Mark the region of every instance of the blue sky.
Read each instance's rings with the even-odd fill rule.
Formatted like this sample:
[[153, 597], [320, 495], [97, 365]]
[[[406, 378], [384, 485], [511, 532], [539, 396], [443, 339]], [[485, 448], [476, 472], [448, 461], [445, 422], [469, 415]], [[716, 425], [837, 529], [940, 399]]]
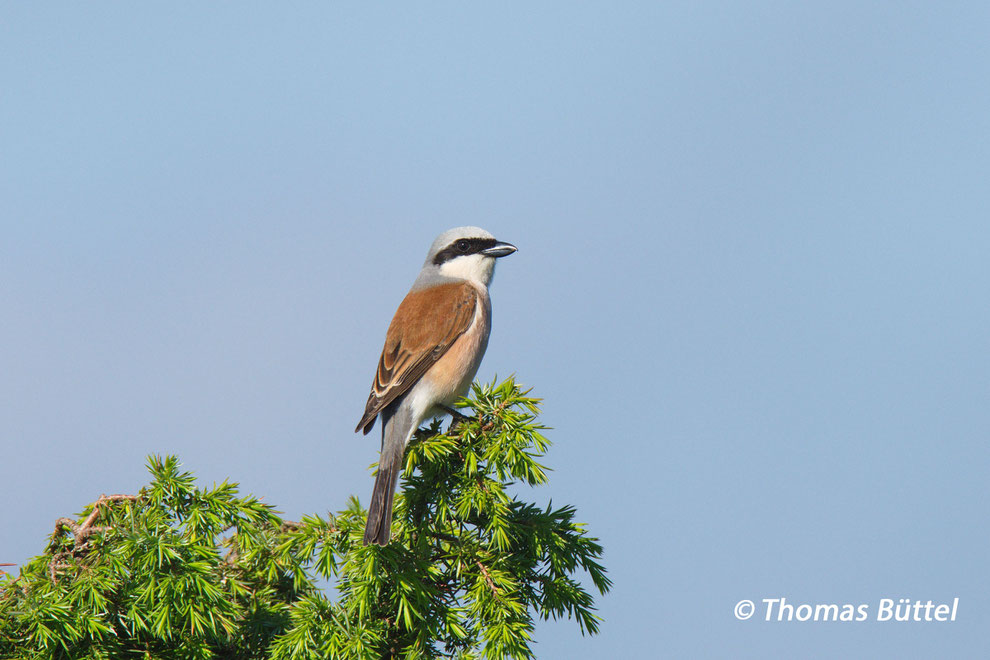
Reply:
[[[494, 329], [480, 379], [513, 374], [545, 399], [543, 422], [552, 427], [551, 484], [530, 494], [538, 502], [571, 503], [603, 543], [615, 589], [600, 601], [602, 635], [583, 639], [572, 621], [539, 626], [539, 657], [982, 657], [988, 653], [987, 472], [990, 465], [990, 185], [990, 10], [985, 3], [766, 3], [551, 3], [520, 5], [331, 6], [323, 3], [147, 6], [5, 3], [0, 10], [0, 437], [3, 465], [0, 561], [21, 562], [41, 551], [54, 521], [106, 492], [132, 492], [146, 482], [145, 456], [173, 452], [205, 483], [230, 478], [291, 516], [341, 509], [351, 493], [367, 499], [378, 440], [354, 435], [388, 323], [437, 233], [462, 224], [481, 225], [521, 249], [500, 263], [493, 287]], [[736, 621], [736, 602], [780, 597], [798, 603], [878, 603], [880, 598], [961, 601], [953, 623], [840, 623]]]

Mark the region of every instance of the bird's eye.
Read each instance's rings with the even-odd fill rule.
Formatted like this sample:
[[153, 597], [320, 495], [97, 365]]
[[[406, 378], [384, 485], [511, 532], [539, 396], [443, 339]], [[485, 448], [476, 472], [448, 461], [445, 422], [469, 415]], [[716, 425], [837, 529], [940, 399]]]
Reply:
[[469, 250], [470, 246], [470, 242], [464, 239], [460, 239], [462, 240], [457, 241], [456, 246], [459, 251], [465, 253]]

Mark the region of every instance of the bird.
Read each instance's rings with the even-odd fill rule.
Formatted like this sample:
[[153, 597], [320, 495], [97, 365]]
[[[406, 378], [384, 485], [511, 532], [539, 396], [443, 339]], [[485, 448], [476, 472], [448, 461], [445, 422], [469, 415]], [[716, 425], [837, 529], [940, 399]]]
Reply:
[[377, 418], [381, 417], [382, 437], [381, 452], [363, 539], [365, 544], [387, 545], [390, 540], [394, 493], [407, 443], [424, 420], [455, 412], [449, 407], [467, 391], [476, 374], [486, 350], [491, 328], [491, 303], [488, 289], [493, 277], [496, 260], [518, 251], [514, 245], [497, 240], [491, 233], [478, 227], [466, 226], [451, 229], [440, 234], [431, 245], [424, 264], [411, 288], [398, 307], [388, 329], [369, 397], [355, 432], [370, 433]]

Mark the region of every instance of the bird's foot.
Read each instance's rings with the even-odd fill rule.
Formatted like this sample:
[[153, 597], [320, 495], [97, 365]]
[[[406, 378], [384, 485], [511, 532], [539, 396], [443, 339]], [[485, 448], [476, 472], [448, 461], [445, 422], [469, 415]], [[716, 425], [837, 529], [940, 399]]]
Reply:
[[474, 420], [474, 418], [467, 416], [452, 408], [442, 405], [441, 408], [446, 412], [451, 415], [452, 419], [450, 426], [448, 428], [448, 434], [456, 432], [463, 423]]

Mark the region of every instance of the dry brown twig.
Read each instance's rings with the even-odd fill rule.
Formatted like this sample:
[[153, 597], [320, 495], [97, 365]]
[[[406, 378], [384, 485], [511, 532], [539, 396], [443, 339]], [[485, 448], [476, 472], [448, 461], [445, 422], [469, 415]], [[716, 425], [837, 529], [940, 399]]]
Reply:
[[496, 594], [500, 591], [498, 586], [494, 582], [488, 570], [480, 560], [476, 560], [476, 564], [481, 571], [488, 585], [492, 592]]
[[85, 550], [91, 534], [108, 532], [111, 528], [103, 526], [94, 526], [103, 505], [109, 503], [123, 501], [137, 501], [141, 496], [118, 494], [110, 495], [102, 494], [92, 506], [92, 511], [81, 524], [69, 518], [63, 517], [56, 520], [52, 540], [52, 545], [67, 528], [73, 534], [74, 542], [72, 550], [55, 553], [49, 565], [50, 578], [54, 581], [58, 570], [62, 569], [66, 566], [65, 561], [69, 556], [82, 554]]

